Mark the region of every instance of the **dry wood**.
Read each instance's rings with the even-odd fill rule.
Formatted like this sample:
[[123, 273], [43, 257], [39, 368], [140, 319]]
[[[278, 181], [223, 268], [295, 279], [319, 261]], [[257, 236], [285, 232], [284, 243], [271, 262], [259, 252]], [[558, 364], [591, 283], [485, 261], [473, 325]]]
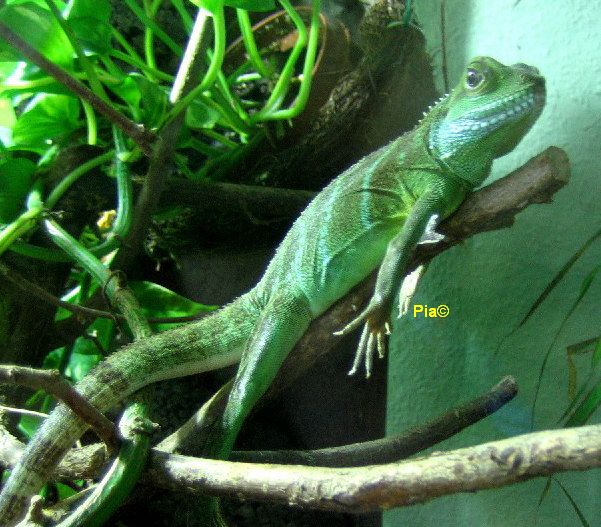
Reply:
[[317, 509], [351, 512], [363, 512], [422, 503], [441, 496], [463, 492], [470, 492], [504, 486], [521, 481], [565, 471], [584, 470], [601, 467], [601, 425], [533, 433], [447, 452], [439, 452], [423, 458], [396, 463], [356, 468], [331, 468], [240, 463], [194, 458], [153, 451], [143, 480], [155, 485], [179, 491], [201, 492], [223, 496], [282, 503]]

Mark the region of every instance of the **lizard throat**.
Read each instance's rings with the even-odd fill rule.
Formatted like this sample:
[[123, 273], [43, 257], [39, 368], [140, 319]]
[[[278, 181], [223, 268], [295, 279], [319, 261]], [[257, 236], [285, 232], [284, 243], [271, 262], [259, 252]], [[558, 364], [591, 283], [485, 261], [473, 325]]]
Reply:
[[479, 141], [505, 124], [517, 121], [526, 116], [531, 116], [533, 122], [544, 106], [544, 91], [529, 88], [504, 97], [472, 111], [457, 119], [451, 120], [443, 120], [438, 124], [433, 126], [429, 135], [429, 150], [436, 153], [441, 160], [449, 158], [466, 145]]

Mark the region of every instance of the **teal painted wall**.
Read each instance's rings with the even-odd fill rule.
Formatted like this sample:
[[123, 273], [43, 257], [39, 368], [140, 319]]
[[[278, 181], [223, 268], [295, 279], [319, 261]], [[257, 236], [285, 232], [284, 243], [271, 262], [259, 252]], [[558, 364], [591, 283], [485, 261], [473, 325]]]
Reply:
[[[437, 447], [444, 450], [528, 432], [534, 389], [545, 350], [574, 299], [585, 273], [601, 260], [601, 243], [594, 247], [544, 303], [538, 313], [493, 356], [503, 334], [514, 327], [553, 276], [581, 244], [601, 225], [601, 1], [579, 0], [447, 0], [446, 5], [446, 47], [451, 85], [457, 82], [469, 57], [488, 54], [505, 63], [524, 62], [538, 67], [547, 79], [548, 105], [538, 122], [515, 152], [496, 162], [489, 182], [505, 174], [551, 144], [566, 149], [572, 163], [572, 181], [559, 193], [552, 205], [532, 206], [519, 215], [514, 228], [478, 236], [435, 259], [418, 291], [414, 302], [432, 305], [448, 304], [452, 313], [445, 319], [404, 319], [397, 322], [392, 339], [389, 371], [387, 432], [391, 434], [435, 416], [450, 407], [488, 389], [504, 375], [513, 374], [519, 382], [520, 394], [510, 405], [492, 417]], [[492, 491], [457, 495], [386, 513], [385, 526], [563, 526], [580, 524], [572, 508], [556, 484], [540, 508], [536, 507], [546, 480], [537, 480]], [[601, 280], [597, 280], [580, 308], [571, 317], [552, 352], [536, 412], [536, 429], [553, 428], [568, 402], [566, 345], [601, 334]], [[572, 494], [591, 525], [601, 525], [601, 473], [597, 470], [558, 476]], [[416, 9], [439, 75], [441, 59], [440, 0], [417, 0]], [[583, 358], [578, 364], [581, 378], [591, 358]]]

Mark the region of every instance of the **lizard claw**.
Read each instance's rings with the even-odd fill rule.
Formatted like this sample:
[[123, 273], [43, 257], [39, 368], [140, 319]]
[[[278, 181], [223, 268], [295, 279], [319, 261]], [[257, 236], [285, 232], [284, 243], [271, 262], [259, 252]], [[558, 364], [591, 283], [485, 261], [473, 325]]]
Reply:
[[391, 334], [390, 325], [387, 316], [382, 316], [385, 309], [379, 304], [372, 301], [367, 308], [341, 330], [333, 334], [338, 336], [345, 335], [364, 324], [352, 367], [347, 375], [354, 375], [359, 369], [362, 362], [365, 364], [366, 378], [371, 377], [374, 356], [377, 350], [379, 358], [384, 358], [386, 351], [386, 336]]

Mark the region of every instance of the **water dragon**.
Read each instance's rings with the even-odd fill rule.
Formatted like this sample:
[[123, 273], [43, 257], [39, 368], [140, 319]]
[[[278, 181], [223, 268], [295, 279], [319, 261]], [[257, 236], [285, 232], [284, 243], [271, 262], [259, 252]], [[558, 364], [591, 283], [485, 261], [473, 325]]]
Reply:
[[[360, 160], [332, 181], [311, 202], [289, 230], [256, 287], [212, 315], [177, 330], [177, 339], [169, 331], [126, 346], [98, 365], [76, 388], [103, 412], [148, 383], [219, 368], [241, 361], [226, 407], [209, 445], [207, 455], [226, 460], [245, 418], [273, 380], [281, 364], [312, 321], [378, 267], [374, 292], [366, 308], [340, 332], [344, 334], [363, 324], [353, 371], [364, 363], [369, 374], [375, 354], [383, 355], [392, 306], [414, 248], [419, 242], [436, 236], [435, 225], [452, 213], [473, 189], [482, 184], [489, 174], [493, 160], [513, 150], [542, 112], [545, 98], [545, 81], [535, 68], [520, 63], [508, 67], [489, 57], [478, 57], [469, 62], [457, 86], [431, 108], [414, 129]], [[12, 526], [23, 517], [31, 498], [50, 477], [55, 466], [87, 427], [69, 408], [60, 403], [38, 432], [6, 482], [0, 496], [0, 525]]]

